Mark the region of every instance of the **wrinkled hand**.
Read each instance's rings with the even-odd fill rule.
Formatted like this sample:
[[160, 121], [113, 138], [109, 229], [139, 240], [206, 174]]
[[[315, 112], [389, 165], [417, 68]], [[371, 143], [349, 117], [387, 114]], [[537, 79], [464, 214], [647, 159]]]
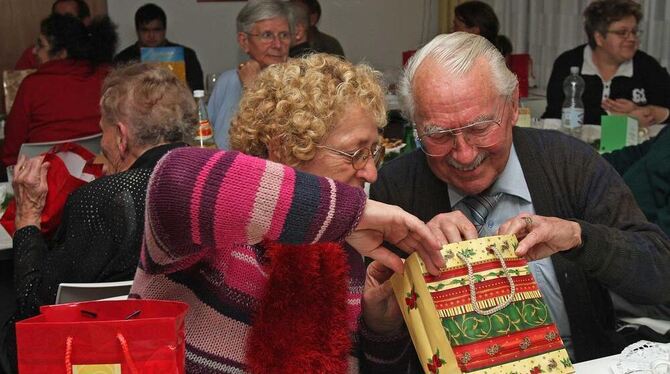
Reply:
[[472, 223], [462, 212], [457, 210], [452, 212], [439, 214], [429, 221], [427, 224], [430, 229], [440, 243], [453, 243], [465, 240], [469, 240], [478, 238], [478, 233], [475, 227]]
[[399, 330], [403, 324], [402, 314], [394, 295], [392, 286], [389, 280], [394, 272], [376, 260], [367, 267], [366, 276], [362, 299], [362, 315], [366, 325], [370, 330], [377, 334], [384, 335], [389, 335], [393, 334]]
[[374, 201], [368, 199], [359, 223], [350, 236], [346, 237], [347, 242], [361, 254], [376, 260], [396, 272], [402, 272], [403, 264], [400, 258], [382, 245], [384, 240], [396, 246], [407, 253], [418, 252], [425, 264], [428, 271], [434, 275], [439, 274], [439, 268], [445, 265], [444, 260], [440, 252], [440, 245], [427, 226], [417, 218], [398, 207]]
[[581, 228], [578, 223], [561, 219], [554, 217], [547, 217], [522, 213], [508, 220], [499, 227], [498, 234], [500, 235], [515, 234], [520, 241], [516, 251], [516, 254], [529, 260], [536, 260], [550, 256], [555, 253], [572, 249], [578, 247], [582, 244], [581, 237]]
[[13, 182], [12, 184], [14, 191], [16, 203], [16, 211], [15, 222], [16, 230], [28, 226], [33, 225], [40, 228], [40, 219], [45, 203], [48, 189], [47, 182], [47, 174], [49, 163], [43, 163], [44, 156], [38, 156], [28, 159], [24, 156], [20, 156], [17, 163], [14, 168]]
[[255, 60], [249, 60], [242, 63], [238, 66], [238, 74], [243, 87], [246, 88], [252, 84], [256, 77], [261, 71], [261, 67], [259, 63]]

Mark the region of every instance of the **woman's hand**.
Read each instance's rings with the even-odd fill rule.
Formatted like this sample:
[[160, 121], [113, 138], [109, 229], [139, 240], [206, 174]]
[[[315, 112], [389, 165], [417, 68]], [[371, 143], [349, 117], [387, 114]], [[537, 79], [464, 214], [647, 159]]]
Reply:
[[13, 183], [12, 182], [16, 204], [16, 211], [15, 222], [16, 230], [32, 225], [40, 228], [41, 218], [41, 214], [44, 208], [48, 189], [47, 180], [48, 162], [43, 163], [44, 156], [38, 156], [28, 159], [22, 155], [19, 158], [17, 163], [14, 168]]
[[627, 115], [636, 119], [640, 127], [647, 127], [657, 122], [653, 112], [649, 106], [639, 106], [630, 100], [626, 99], [610, 99], [608, 98], [602, 101], [602, 108], [608, 112], [614, 114], [620, 114]]
[[394, 295], [392, 286], [389, 280], [393, 274], [392, 270], [386, 267], [376, 260], [367, 267], [366, 276], [362, 299], [362, 315], [366, 325], [373, 332], [380, 335], [391, 335], [398, 332], [403, 324], [402, 314]]
[[417, 218], [398, 207], [371, 200], [368, 200], [359, 223], [352, 233], [346, 240], [352, 246], [360, 253], [375, 260], [396, 272], [402, 272], [403, 264], [399, 257], [383, 246], [383, 240], [393, 244], [407, 253], [418, 251], [428, 270], [433, 275], [439, 274], [439, 268], [445, 265], [444, 260], [440, 252], [440, 244], [426, 224]]

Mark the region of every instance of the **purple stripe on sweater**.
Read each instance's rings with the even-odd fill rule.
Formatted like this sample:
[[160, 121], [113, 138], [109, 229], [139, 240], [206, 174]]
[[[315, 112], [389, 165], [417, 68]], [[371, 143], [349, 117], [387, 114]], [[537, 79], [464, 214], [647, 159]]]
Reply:
[[362, 213], [365, 206], [366, 196], [363, 190], [359, 188], [349, 186], [345, 186], [340, 184], [336, 190], [336, 199], [337, 205], [335, 210], [339, 216], [325, 231], [321, 241], [332, 241], [343, 240], [355, 226], [359, 217]]
[[330, 211], [330, 206], [332, 197], [331, 194], [331, 185], [327, 179], [321, 179], [319, 182], [319, 188], [321, 192], [319, 196], [318, 208], [317, 208], [305, 236], [311, 241], [320, 239], [318, 236], [320, 231], [323, 229], [323, 225], [328, 224], [326, 219]]
[[[199, 245], [202, 244], [201, 239], [200, 224], [201, 202], [203, 193], [211, 193], [211, 191], [203, 191], [206, 185], [207, 179], [214, 168], [224, 156], [225, 152], [219, 152], [214, 154], [199, 171], [195, 177], [195, 181], [191, 199], [191, 209], [190, 213], [191, 233], [193, 242]], [[225, 170], [223, 174], [225, 175]]]

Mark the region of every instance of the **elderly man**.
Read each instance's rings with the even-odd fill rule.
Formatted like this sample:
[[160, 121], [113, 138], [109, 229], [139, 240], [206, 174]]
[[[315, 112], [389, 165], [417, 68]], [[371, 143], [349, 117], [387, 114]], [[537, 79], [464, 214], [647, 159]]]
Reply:
[[287, 4], [274, 1], [261, 1], [259, 2], [248, 2], [242, 9], [237, 17], [237, 37], [238, 43], [250, 59], [240, 64], [237, 69], [228, 70], [221, 74], [209, 100], [208, 107], [208, 113], [213, 121], [216, 144], [221, 149], [229, 149], [229, 133], [230, 123], [237, 110], [243, 88], [250, 84], [261, 70], [270, 65], [286, 61], [291, 41]]
[[204, 88], [203, 81], [203, 72], [195, 51], [188, 47], [171, 42], [166, 38], [167, 18], [164, 10], [155, 4], [149, 3], [138, 8], [135, 14], [135, 27], [138, 41], [120, 52], [114, 57], [115, 64], [124, 64], [134, 61], [140, 61], [141, 57], [141, 48], [172, 47], [182, 47], [184, 54], [185, 73], [187, 83], [191, 90], [200, 90]]
[[[371, 198], [399, 206], [425, 220], [439, 239], [446, 243], [490, 235], [512, 233], [521, 239], [516, 253], [533, 261], [530, 266], [569, 351], [577, 362], [620, 352], [624, 343], [614, 330], [614, 315], [609, 291], [615, 292], [634, 303], [650, 304], [668, 301], [670, 297], [670, 243], [658, 227], [646, 221], [630, 192], [616, 172], [589, 145], [557, 132], [514, 127], [518, 114], [518, 91], [516, 77], [506, 68], [504, 59], [493, 45], [480, 36], [459, 32], [436, 37], [410, 60], [401, 83], [401, 95], [407, 115], [415, 123], [422, 149], [390, 162], [380, 171], [378, 181], [371, 187]], [[364, 319], [370, 331], [402, 337], [398, 313], [393, 313], [379, 291], [379, 284], [388, 274], [380, 277], [378, 265], [370, 270], [363, 301]], [[374, 351], [374, 340], [363, 339], [365, 350]], [[397, 359], [392, 352], [386, 352], [387, 363]], [[397, 357], [402, 354], [402, 345], [398, 344]]]

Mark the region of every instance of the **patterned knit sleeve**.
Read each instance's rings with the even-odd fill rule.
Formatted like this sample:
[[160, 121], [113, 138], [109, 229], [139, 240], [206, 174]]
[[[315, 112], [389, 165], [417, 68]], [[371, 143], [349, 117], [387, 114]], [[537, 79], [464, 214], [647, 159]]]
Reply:
[[357, 224], [365, 204], [366, 196], [361, 189], [338, 183], [330, 179], [299, 172], [289, 167], [236, 152], [213, 151], [194, 148], [183, 148], [172, 151], [159, 162], [150, 180], [147, 195], [145, 233], [141, 265], [148, 272], [169, 272], [181, 269], [221, 250], [241, 245], [255, 244], [267, 240], [291, 244], [342, 241]]

